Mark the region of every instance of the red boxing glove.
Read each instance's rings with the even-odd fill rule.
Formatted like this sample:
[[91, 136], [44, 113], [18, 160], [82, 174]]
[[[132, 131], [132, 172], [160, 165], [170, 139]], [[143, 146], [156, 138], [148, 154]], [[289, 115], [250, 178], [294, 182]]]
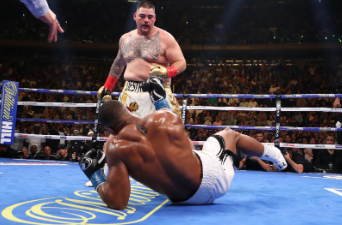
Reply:
[[178, 73], [178, 71], [176, 67], [172, 65], [172, 66], [166, 68], [168, 72], [168, 78], [171, 78], [177, 75]]
[[112, 91], [114, 86], [116, 83], [118, 79], [110, 76], [109, 75], [104, 85], [104, 87], [110, 90], [111, 91]]

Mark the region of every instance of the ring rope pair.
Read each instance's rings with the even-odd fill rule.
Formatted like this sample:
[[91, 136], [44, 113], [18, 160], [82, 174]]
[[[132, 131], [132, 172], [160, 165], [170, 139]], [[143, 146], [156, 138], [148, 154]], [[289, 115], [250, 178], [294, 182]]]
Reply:
[[[175, 97], [196, 98], [275, 98], [280, 96], [272, 95], [234, 94], [174, 94]], [[185, 106], [185, 110], [209, 110], [232, 111], [230, 110], [239, 111], [241, 110], [246, 111], [275, 111], [276, 107], [270, 107], [266, 108], [262, 107], [222, 107], [200, 106]], [[40, 102], [18, 102], [18, 105], [46, 106], [57, 107], [96, 107], [97, 103], [76, 103], [54, 102], [48, 102], [44, 103]], [[25, 88], [19, 88], [19, 91], [63, 94], [97, 95], [97, 92], [93, 91], [63, 90], [33, 89]], [[227, 127], [234, 129], [263, 130], [274, 130], [274, 127], [264, 126], [266, 127], [258, 126], [221, 126], [195, 125], [185, 124], [186, 127], [216, 129], [223, 129]], [[342, 97], [342, 94], [298, 94], [294, 95], [280, 95], [281, 98], [331, 98]], [[342, 131], [341, 128], [313, 127], [280, 127], [280, 130], [293, 131], [297, 130], [304, 131], [316, 131], [320, 132], [325, 131]], [[288, 143], [280, 143], [280, 147], [316, 148], [320, 149], [325, 148], [338, 149], [342, 148], [340, 145], [308, 145]], [[295, 112], [300, 111], [309, 111], [332, 112], [342, 112], [341, 108], [337, 109], [333, 108], [281, 108], [281, 111]], [[45, 136], [41, 135], [32, 138], [56, 139], [77, 140], [92, 140], [92, 137], [78, 136], [57, 136], [53, 137], [49, 135]], [[67, 123], [74, 123], [82, 124], [84, 123], [95, 124], [91, 121], [51, 120], [44, 120], [38, 121], [38, 119], [30, 119], [18, 118], [19, 121], [27, 121]], [[27, 138], [29, 134], [15, 134], [15, 137]], [[113, 92], [111, 96], [117, 96], [121, 94], [118, 92]], [[100, 137], [95, 139], [105, 141], [106, 139]], [[201, 142], [193, 142], [197, 144]]]

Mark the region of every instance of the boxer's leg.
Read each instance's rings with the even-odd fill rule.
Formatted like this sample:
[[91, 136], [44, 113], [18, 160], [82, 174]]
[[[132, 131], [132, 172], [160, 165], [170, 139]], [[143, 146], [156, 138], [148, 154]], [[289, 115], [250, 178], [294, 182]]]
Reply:
[[287, 165], [286, 161], [281, 152], [278, 148], [261, 143], [254, 139], [248, 136], [236, 132], [229, 128], [225, 129], [215, 134], [223, 137], [225, 141], [226, 149], [230, 150], [236, 154], [236, 148], [248, 156], [255, 156], [260, 158], [266, 160], [274, 162], [277, 167], [281, 170], [286, 169]]

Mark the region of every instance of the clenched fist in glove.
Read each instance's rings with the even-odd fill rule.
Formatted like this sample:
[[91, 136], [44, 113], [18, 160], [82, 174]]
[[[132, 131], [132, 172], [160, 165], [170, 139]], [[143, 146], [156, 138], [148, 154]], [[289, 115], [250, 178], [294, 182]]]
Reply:
[[165, 100], [166, 94], [165, 89], [163, 85], [161, 80], [157, 77], [151, 77], [143, 84], [142, 89], [145, 92], [149, 92], [150, 94], [151, 101], [154, 103], [159, 100], [164, 98]]
[[111, 95], [111, 91], [103, 86], [98, 90], [97, 97], [99, 99], [101, 99], [106, 102], [107, 101], [112, 100]]
[[151, 77], [156, 77], [160, 78], [162, 82], [164, 82], [166, 78], [170, 78], [176, 76], [178, 73], [178, 71], [176, 67], [175, 66], [171, 66], [166, 68], [164, 66], [158, 65], [154, 65], [150, 68], [150, 72], [149, 73]]
[[165, 99], [166, 97], [166, 92], [161, 80], [157, 77], [151, 77], [143, 84], [142, 89], [145, 92], [149, 92], [150, 94], [151, 101], [153, 102], [156, 109], [157, 110], [161, 109], [162, 108], [166, 108], [171, 109]]
[[98, 90], [97, 97], [99, 99], [101, 99], [106, 102], [107, 101], [112, 100], [111, 96], [111, 92], [118, 79], [110, 76], [108, 76], [108, 77], [105, 84]]
[[106, 181], [106, 178], [103, 171], [103, 168], [106, 162], [106, 158], [104, 152], [103, 152], [99, 150], [90, 150], [83, 156], [79, 163], [79, 165], [81, 169], [90, 180], [97, 191], [98, 186]]

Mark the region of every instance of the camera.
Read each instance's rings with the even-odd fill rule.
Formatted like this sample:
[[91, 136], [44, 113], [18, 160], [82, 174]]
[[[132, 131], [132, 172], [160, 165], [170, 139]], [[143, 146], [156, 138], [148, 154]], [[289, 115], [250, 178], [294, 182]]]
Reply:
[[85, 145], [85, 141], [77, 140], [75, 140], [71, 142], [71, 151], [69, 152], [73, 153], [76, 152], [77, 156], [80, 156], [83, 150], [83, 148]]

